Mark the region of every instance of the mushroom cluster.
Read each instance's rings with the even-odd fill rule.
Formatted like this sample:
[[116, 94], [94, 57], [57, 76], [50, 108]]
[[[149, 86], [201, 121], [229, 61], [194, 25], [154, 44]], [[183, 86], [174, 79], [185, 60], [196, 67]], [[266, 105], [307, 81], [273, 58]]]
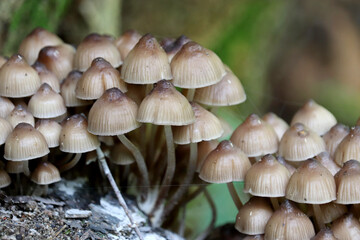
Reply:
[[[225, 140], [216, 145], [207, 148], [206, 158], [198, 158], [199, 164], [199, 177], [208, 183], [227, 183], [234, 203], [238, 209], [235, 226], [238, 231], [253, 239], [358, 239], [360, 235], [359, 209], [360, 197], [360, 189], [357, 184], [360, 179], [360, 126], [348, 127], [338, 123], [333, 115], [325, 108], [310, 100], [295, 114], [289, 126], [281, 119], [271, 112], [261, 118], [253, 113], [235, 129], [229, 141]], [[244, 181], [243, 191], [251, 196], [250, 200], [243, 206], [239, 196], [232, 184], [233, 181]]]

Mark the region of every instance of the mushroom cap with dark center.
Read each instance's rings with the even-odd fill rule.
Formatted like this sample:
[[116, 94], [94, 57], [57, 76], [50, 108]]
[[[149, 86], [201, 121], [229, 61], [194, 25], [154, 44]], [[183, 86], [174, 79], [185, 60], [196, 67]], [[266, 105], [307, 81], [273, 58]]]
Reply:
[[336, 203], [343, 204], [360, 204], [360, 163], [355, 160], [348, 160], [343, 166], [340, 170], [335, 176], [335, 180], [337, 189], [337, 196]]
[[282, 119], [275, 114], [276, 113], [269, 112], [262, 117], [262, 119], [273, 127], [278, 137], [280, 141], [283, 135], [289, 127], [289, 125]]
[[344, 125], [340, 123], [338, 123], [333, 127], [324, 135], [322, 137], [326, 145], [326, 151], [333, 157], [334, 157], [336, 149], [343, 139], [347, 136], [350, 131], [349, 127]]
[[140, 39], [142, 37], [137, 31], [133, 30], [126, 30], [116, 41], [115, 39], [115, 44], [121, 55], [123, 61], [126, 57], [127, 57], [128, 53], [133, 49]]
[[61, 84], [61, 94], [67, 107], [75, 107], [84, 106], [88, 105], [92, 103], [92, 101], [88, 101], [79, 99], [76, 96], [76, 92], [75, 92], [77, 84], [77, 83], [80, 79], [82, 75], [82, 73], [78, 71], [74, 70], [68, 74], [68, 75]]
[[59, 171], [54, 165], [47, 161], [41, 161], [32, 173], [30, 179], [34, 182], [39, 185], [46, 185], [61, 181], [61, 179]]
[[337, 164], [341, 166], [347, 161], [353, 159], [360, 161], [360, 126], [354, 126], [356, 127], [352, 127], [350, 131], [345, 138], [341, 141], [336, 150], [334, 155], [334, 159]]
[[14, 129], [19, 123], [23, 122], [28, 123], [33, 126], [35, 125], [35, 121], [33, 115], [29, 112], [25, 106], [19, 104], [14, 108], [6, 118], [6, 119], [12, 126]]

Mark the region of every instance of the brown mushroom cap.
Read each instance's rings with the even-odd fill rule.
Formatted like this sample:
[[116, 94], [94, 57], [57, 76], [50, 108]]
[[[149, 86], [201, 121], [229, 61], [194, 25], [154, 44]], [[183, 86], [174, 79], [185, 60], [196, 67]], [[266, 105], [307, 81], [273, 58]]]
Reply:
[[10, 113], [6, 118], [6, 119], [12, 126], [14, 129], [19, 123], [23, 122], [28, 123], [33, 126], [34, 126], [35, 122], [33, 115], [28, 111], [27, 110], [25, 106], [21, 105], [17, 105]]
[[30, 179], [34, 182], [39, 185], [46, 185], [61, 181], [61, 179], [59, 171], [54, 165], [49, 162], [45, 161], [41, 161], [32, 173]]
[[198, 172], [199, 173], [204, 161], [209, 153], [216, 148], [219, 143], [217, 140], [212, 140], [210, 141], [203, 141], [198, 143], [198, 152], [196, 168], [196, 172]]
[[6, 140], [6, 139], [10, 133], [11, 133], [13, 128], [11, 124], [6, 120], [5, 119], [0, 117], [0, 145], [4, 144]]
[[314, 157], [318, 161], [332, 173], [332, 175], [335, 175], [340, 169], [340, 168], [334, 161], [331, 157], [329, 153], [327, 152], [323, 152]]
[[346, 126], [340, 123], [338, 123], [327, 132], [322, 138], [323, 138], [326, 145], [326, 149], [328, 153], [329, 152], [332, 157], [334, 157], [336, 149], [343, 139], [347, 136], [350, 131], [349, 127]]
[[343, 139], [338, 146], [335, 152], [334, 159], [337, 164], [341, 166], [347, 161], [351, 159], [356, 159], [354, 160], [360, 161], [360, 126], [356, 126], [352, 128], [351, 129], [348, 135], [344, 138]]
[[275, 114], [271, 112], [269, 112], [262, 117], [262, 119], [273, 127], [278, 137], [280, 141], [282, 137], [286, 131], [289, 127], [289, 125], [282, 119]]
[[59, 140], [61, 129], [61, 125], [55, 121], [53, 120], [46, 119], [41, 119], [36, 122], [35, 127], [38, 131], [40, 131], [43, 135], [44, 136], [49, 148], [59, 147]]
[[39, 62], [35, 62], [32, 66], [37, 72], [39, 75], [41, 82], [41, 84], [46, 83], [57, 93], [61, 92], [60, 91], [60, 81], [53, 72], [49, 71], [43, 64]]
[[0, 97], [0, 117], [5, 118], [7, 117], [14, 108], [15, 107], [14, 105], [8, 98], [4, 97]]
[[311, 238], [311, 240], [338, 240], [340, 239], [336, 238], [331, 230], [332, 229], [325, 228], [327, 229], [321, 229], [315, 237]]
[[111, 154], [110, 160], [113, 164], [118, 165], [129, 165], [135, 162], [135, 159], [133, 155], [122, 143], [117, 143], [119, 144], [114, 145], [111, 151], [110, 156]]
[[348, 212], [346, 205], [337, 204], [333, 202], [329, 202], [331, 203], [323, 204], [319, 205], [321, 212], [321, 218], [324, 223], [330, 223], [332, 222], [343, 215]]
[[11, 179], [9, 175], [5, 170], [1, 169], [0, 170], [0, 189], [3, 188], [4, 188], [10, 185], [11, 183]]
[[127, 57], [128, 53], [133, 49], [140, 39], [142, 37], [137, 31], [133, 30], [126, 30], [116, 41], [115, 39], [115, 44], [121, 55], [123, 61], [126, 57]]
[[333, 222], [331, 229], [333, 232], [334, 236], [340, 240], [351, 240], [358, 239], [360, 235], [360, 224], [359, 220], [355, 218], [352, 214], [345, 214], [344, 216], [340, 218]]
[[360, 178], [360, 163], [355, 160], [348, 160], [343, 166], [340, 170], [335, 176], [335, 180], [337, 189], [337, 196], [336, 203], [343, 204], [356, 204], [360, 203], [360, 184], [359, 186]]
[[61, 94], [67, 107], [75, 107], [84, 106], [88, 105], [92, 103], [92, 101], [88, 101], [82, 100], [77, 98], [75, 90], [78, 82], [82, 75], [82, 73], [78, 71], [74, 70], [75, 71], [71, 71], [61, 84]]

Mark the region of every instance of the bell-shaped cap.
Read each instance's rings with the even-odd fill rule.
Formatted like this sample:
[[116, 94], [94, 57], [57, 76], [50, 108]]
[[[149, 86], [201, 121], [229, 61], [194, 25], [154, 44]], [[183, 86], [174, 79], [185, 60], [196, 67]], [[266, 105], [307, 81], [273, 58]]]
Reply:
[[260, 161], [251, 166], [251, 168], [247, 171], [244, 183], [244, 192], [255, 196], [268, 197], [281, 197], [285, 196], [285, 190], [291, 175], [287, 168], [278, 162], [275, 157], [269, 154], [262, 157]]
[[67, 107], [75, 107], [84, 106], [88, 105], [92, 103], [92, 101], [88, 101], [79, 99], [76, 97], [76, 93], [75, 90], [78, 82], [82, 75], [82, 73], [78, 71], [74, 70], [75, 71], [71, 71], [61, 84], [61, 94]]
[[195, 115], [195, 122], [191, 124], [182, 126], [177, 126], [173, 127], [174, 143], [179, 144], [183, 144], [196, 143], [202, 141], [207, 141], [219, 138], [223, 133], [223, 129], [218, 118], [210, 112], [206, 110], [195, 102], [192, 102], [191, 105]]
[[319, 162], [314, 159], [310, 159], [301, 164], [301, 165], [292, 175], [288, 183], [286, 190], [286, 198], [294, 201], [299, 203], [316, 204], [321, 204], [328, 203], [336, 199], [336, 186], [334, 178], [330, 172], [323, 166]]
[[181, 49], [173, 58], [171, 62], [171, 69], [173, 76], [173, 82], [174, 86], [184, 88], [199, 88], [209, 86], [220, 82], [223, 77], [226, 73], [223, 63], [220, 59], [215, 53], [210, 50], [203, 47], [195, 42], [187, 42]]
[[326, 151], [330, 153], [331, 157], [334, 157], [336, 149], [343, 139], [347, 136], [350, 131], [349, 127], [344, 125], [340, 123], [338, 123], [333, 127], [324, 135], [322, 137], [326, 145]]
[[110, 160], [113, 164], [118, 165], [129, 165], [135, 162], [135, 159], [133, 155], [122, 143], [115, 144], [112, 148], [110, 155]]
[[337, 148], [335, 152], [334, 159], [337, 164], [341, 166], [347, 161], [353, 159], [360, 161], [360, 126], [356, 126], [352, 128], [351, 129], [349, 133], [340, 143]]
[[319, 135], [324, 135], [328, 131], [335, 125], [336, 125], [337, 121], [333, 114], [323, 107], [315, 102], [314, 100], [309, 100], [305, 105], [296, 112], [292, 119], [291, 124], [292, 125], [296, 123], [301, 123], [308, 127]]
[[37, 72], [40, 78], [41, 82], [41, 84], [46, 83], [57, 93], [61, 92], [60, 91], [60, 81], [53, 72], [49, 71], [44, 64], [43, 64], [39, 62], [35, 62], [32, 66]]
[[136, 120], [138, 108], [137, 104], [123, 93], [117, 88], [112, 88], [107, 90], [106, 90], [104, 94], [94, 103], [90, 110], [89, 114], [88, 127], [88, 131], [95, 135], [108, 136], [113, 136], [127, 133], [139, 127], [141, 125]]
[[41, 157], [46, 155], [50, 152], [48, 146], [44, 137], [41, 133], [28, 123], [19, 123], [7, 138], [5, 144], [4, 158], [7, 160], [16, 161], [20, 161], [29, 160]]
[[360, 178], [360, 163], [355, 160], [348, 160], [343, 166], [339, 172], [335, 175], [335, 179], [337, 191], [337, 196], [336, 203], [343, 204], [360, 204], [360, 184], [359, 186]]
[[95, 149], [101, 145], [97, 137], [89, 132], [87, 131], [88, 126], [88, 122], [84, 116], [80, 114], [77, 114], [70, 117], [63, 121], [62, 126], [62, 130], [61, 130], [59, 142], [60, 142], [60, 150], [64, 152], [75, 153], [83, 153], [95, 150]]
[[333, 232], [334, 236], [340, 240], [354, 240], [359, 238], [360, 234], [360, 223], [358, 219], [353, 216], [354, 215], [349, 213], [347, 214], [333, 222], [331, 229]]
[[41, 119], [36, 122], [35, 127], [37, 130], [41, 132], [43, 136], [44, 136], [49, 148], [59, 147], [59, 140], [61, 129], [62, 128], [60, 124], [53, 120], [45, 119]]
[[85, 37], [82, 42], [78, 45], [77, 50], [75, 54], [74, 61], [74, 66], [75, 70], [78, 70], [82, 72], [86, 71], [90, 67], [91, 63], [95, 58], [100, 57], [104, 58], [107, 61], [115, 68], [119, 67], [122, 63], [121, 57], [120, 53], [112, 41], [108, 36], [101, 35], [93, 33]]
[[4, 118], [0, 117], [0, 145], [4, 144], [6, 140], [6, 139], [10, 133], [11, 133], [13, 128], [11, 124], [6, 120]]
[[4, 188], [10, 185], [11, 183], [11, 179], [8, 173], [4, 170], [0, 168], [0, 189], [3, 188]]
[[320, 213], [321, 213], [320, 217], [325, 224], [333, 222], [336, 219], [348, 212], [346, 205], [337, 204], [333, 202], [329, 202], [331, 203], [323, 204], [319, 205], [320, 209]]
[[209, 86], [196, 89], [194, 97], [194, 101], [207, 105], [212, 106], [230, 106], [240, 104], [246, 100], [246, 95], [242, 85], [239, 79], [235, 75], [235, 74], [230, 71], [226, 71], [226, 74], [222, 77], [221, 81], [215, 84]]
[[12, 126], [14, 129], [19, 123], [23, 122], [27, 123], [33, 126], [35, 125], [35, 121], [33, 115], [27, 110], [25, 106], [19, 104], [14, 108], [6, 118], [6, 119]]
[[333, 233], [331, 229], [325, 228], [326, 229], [321, 229], [317, 234], [315, 237], [311, 238], [311, 240], [341, 240], [337, 238], [336, 238]]
[[250, 235], [263, 234], [265, 233], [265, 228], [268, 221], [272, 215], [273, 211], [270, 204], [266, 198], [252, 197], [245, 205], [241, 207], [236, 217], [235, 227], [239, 232]]
[[185, 44], [191, 41], [189, 38], [184, 35], [180, 35], [177, 39], [163, 39], [160, 44], [162, 44], [161, 45], [167, 54], [170, 62], [173, 58], [180, 50]]
[[30, 96], [34, 94], [39, 88], [41, 83], [40, 78], [37, 72], [26, 62], [22, 56], [17, 54], [12, 56], [0, 69], [0, 95], [4, 97], [19, 98]]
[[275, 114], [276, 113], [269, 112], [262, 117], [262, 119], [273, 127], [280, 141], [286, 131], [289, 127], [289, 125], [282, 119]]
[[325, 151], [325, 144], [322, 138], [317, 134], [300, 123], [296, 123], [289, 128], [285, 133], [282, 138], [280, 142], [279, 149], [279, 155], [283, 157], [289, 161], [303, 161], [307, 159], [315, 156], [320, 153]]
[[274, 212], [274, 213], [268, 221], [265, 230], [265, 239], [272, 240], [284, 239], [299, 240], [309, 239], [315, 235], [314, 227], [311, 221], [308, 216], [296, 208], [294, 204], [287, 200], [281, 204], [280, 208]]
[[245, 153], [249, 157], [257, 157], [262, 156], [268, 154], [272, 154], [278, 151], [278, 137], [273, 127], [259, 118], [256, 114], [250, 114], [243, 123], [239, 125], [233, 133], [231, 137], [231, 141]]
[[202, 166], [208, 154], [212, 151], [218, 146], [219, 142], [216, 140], [213, 140], [209, 141], [202, 141], [198, 143], [198, 152], [196, 168], [196, 172], [198, 172], [199, 173]]
[[235, 181], [243, 181], [246, 173], [251, 166], [250, 162], [248, 158], [239, 148], [234, 145], [228, 140], [223, 140], [225, 141], [220, 142], [216, 149], [209, 153], [202, 166], [200, 172], [199, 177], [203, 180], [210, 183], [227, 183]]
[[99, 57], [93, 60], [90, 67], [83, 73], [81, 77], [77, 83], [76, 90], [76, 97], [80, 99], [87, 100], [92, 100], [97, 99], [102, 96], [104, 92], [108, 89], [113, 88], [119, 88], [123, 92], [127, 92], [127, 87], [124, 81], [121, 79], [119, 71], [111, 66], [111, 64], [104, 59]]
[[44, 161], [40, 162], [32, 173], [30, 179], [35, 183], [39, 185], [46, 185], [61, 181], [61, 179], [59, 171], [54, 165], [47, 161]]
[[18, 50], [19, 54], [23, 55], [27, 62], [31, 65], [35, 62], [41, 49], [47, 46], [52, 46], [57, 45], [63, 43], [63, 41], [56, 35], [42, 28], [35, 28], [34, 30], [23, 39], [20, 45]]
[[115, 44], [121, 55], [123, 61], [126, 57], [127, 57], [128, 53], [133, 49], [140, 39], [142, 37], [137, 31], [133, 30], [127, 30], [117, 39], [115, 40]]
[[178, 126], [187, 125], [193, 123], [195, 119], [194, 113], [190, 104], [186, 98], [182, 94], [177, 91], [171, 82], [165, 80], [161, 80], [155, 84], [152, 90], [145, 98], [140, 104], [137, 116], [137, 121], [145, 123], [152, 123], [156, 125], [171, 125]]
[[39, 118], [54, 118], [65, 114], [67, 110], [63, 99], [60, 94], [56, 93], [47, 83], [43, 83], [39, 89], [30, 99], [28, 106], [29, 111], [33, 114], [34, 117]]
[[167, 55], [154, 37], [150, 34], [146, 34], [141, 38], [135, 46], [129, 53], [125, 59], [121, 71], [121, 76], [125, 82], [135, 84], [152, 84], [157, 82], [163, 79], [168, 80], [172, 79], [172, 76], [170, 66]]
[[331, 157], [328, 152], [323, 152], [314, 157], [316, 158], [315, 159], [330, 171], [333, 176], [340, 170], [340, 168], [334, 161]]
[[5, 118], [7, 117], [14, 108], [15, 107], [13, 103], [7, 98], [5, 97], [1, 97], [0, 95], [0, 117]]

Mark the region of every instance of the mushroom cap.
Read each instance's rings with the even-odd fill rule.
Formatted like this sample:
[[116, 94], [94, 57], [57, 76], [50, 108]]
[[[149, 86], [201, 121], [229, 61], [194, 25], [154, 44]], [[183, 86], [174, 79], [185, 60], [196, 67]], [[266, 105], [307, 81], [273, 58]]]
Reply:
[[7, 98], [5, 97], [1, 97], [0, 95], [0, 117], [5, 118], [6, 118], [15, 107], [13, 103]]
[[337, 191], [337, 196], [336, 203], [343, 204], [356, 204], [360, 203], [360, 187], [359, 183], [360, 179], [360, 163], [355, 160], [348, 160], [343, 166], [340, 170], [335, 176], [335, 179]]
[[315, 235], [314, 227], [311, 221], [308, 216], [295, 207], [294, 204], [287, 200], [285, 201], [278, 210], [276, 210], [269, 220], [266, 226], [265, 231], [265, 239], [274, 240], [279, 239], [283, 239], [300, 240], [309, 239]]
[[115, 44], [121, 55], [123, 61], [127, 57], [128, 53], [133, 49], [140, 39], [142, 37], [137, 31], [133, 30], [127, 30], [117, 39], [115, 40]]
[[222, 77], [221, 81], [215, 84], [209, 86], [196, 89], [194, 97], [194, 100], [200, 103], [211, 106], [230, 106], [240, 104], [246, 100], [246, 95], [242, 85], [239, 79], [230, 71], [226, 71], [226, 74]]
[[117, 88], [112, 88], [107, 90], [106, 90], [104, 94], [94, 103], [90, 110], [89, 114], [88, 127], [88, 131], [95, 135], [108, 136], [113, 136], [127, 133], [139, 127], [141, 125], [136, 120], [138, 108], [137, 104], [123, 93]]
[[305, 105], [296, 112], [292, 119], [291, 124], [292, 125], [296, 123], [301, 123], [308, 127], [319, 135], [324, 135], [328, 131], [335, 125], [336, 125], [337, 121], [333, 114], [323, 107], [315, 102], [314, 100], [309, 100]]
[[278, 162], [274, 156], [270, 155], [265, 155], [260, 161], [251, 166], [251, 168], [247, 171], [244, 182], [244, 192], [255, 196], [268, 197], [281, 197], [285, 196], [285, 190], [291, 175], [287, 168]]
[[275, 114], [276, 113], [269, 112], [262, 117], [262, 119], [273, 127], [280, 141], [286, 131], [289, 127], [289, 125], [282, 119]]
[[214, 183], [227, 183], [235, 181], [243, 181], [246, 173], [251, 166], [250, 162], [248, 158], [239, 148], [234, 145], [228, 140], [223, 140], [225, 141], [220, 142], [216, 148], [208, 154], [200, 170], [199, 177], [203, 180], [207, 182]]
[[35, 122], [33, 115], [28, 111], [27, 110], [25, 106], [19, 104], [14, 108], [6, 118], [6, 119], [12, 126], [14, 129], [19, 123], [23, 122], [28, 123], [33, 126], [34, 126]]
[[329, 153], [327, 152], [323, 152], [314, 157], [316, 158], [315, 159], [330, 171], [333, 176], [340, 170], [340, 168], [334, 161], [331, 157]]
[[256, 197], [252, 197], [245, 205], [241, 207], [237, 215], [236, 220], [235, 227], [239, 232], [250, 235], [263, 234], [265, 233], [265, 228], [268, 221], [272, 215], [273, 211], [267, 199], [263, 198]]
[[19, 54], [23, 55], [27, 62], [31, 65], [35, 62], [41, 49], [44, 47], [57, 45], [63, 43], [63, 41], [56, 35], [42, 28], [36, 28], [24, 38], [21, 43], [18, 50]]
[[289, 161], [303, 161], [307, 159], [315, 156], [320, 153], [325, 151], [325, 144], [322, 138], [317, 134], [300, 123], [296, 123], [289, 128], [284, 134], [280, 141], [279, 150], [279, 155], [283, 157]]
[[21, 55], [17, 54], [12, 56], [0, 69], [0, 95], [4, 97], [19, 98], [30, 96], [34, 94], [39, 88], [41, 83], [40, 78], [38, 74], [24, 59]]
[[323, 204], [319, 205], [319, 206], [321, 210], [321, 218], [324, 223], [330, 223], [332, 222], [343, 215], [348, 212], [346, 205], [337, 204], [333, 202], [329, 202], [331, 203]]
[[32, 66], [37, 72], [40, 78], [41, 84], [46, 83], [57, 93], [61, 92], [60, 91], [60, 81], [54, 73], [47, 69], [45, 65], [39, 62], [35, 62]]
[[0, 135], [0, 145], [3, 145], [5, 142], [8, 136], [12, 131], [13, 127], [12, 126], [8, 121], [1, 117], [0, 118], [0, 130], [1, 128]]
[[177, 39], [163, 39], [160, 44], [162, 44], [161, 45], [167, 54], [170, 62], [173, 58], [181, 49], [185, 44], [191, 41], [191, 40], [184, 35], [180, 35]]
[[272, 126], [262, 120], [255, 114], [252, 114], [247, 117], [245, 121], [236, 128], [231, 137], [230, 140], [245, 153], [249, 157], [257, 157], [262, 156], [268, 154], [272, 154], [278, 151], [278, 145], [279, 141], [275, 131]]
[[325, 228], [326, 229], [321, 229], [315, 237], [311, 238], [311, 240], [337, 240], [339, 239], [335, 237], [331, 229]]
[[5, 152], [4, 157], [6, 160], [17, 161], [31, 160], [37, 158], [47, 155], [50, 152], [48, 146], [44, 137], [41, 133], [28, 123], [19, 123], [9, 135], [6, 140], [5, 145]]
[[145, 123], [152, 123], [156, 125], [172, 125], [176, 126], [187, 125], [193, 123], [195, 119], [194, 113], [190, 104], [186, 98], [180, 93], [174, 87], [171, 82], [165, 80], [161, 80], [155, 84], [151, 92], [144, 98], [139, 107], [137, 117], [137, 121]]
[[88, 105], [92, 103], [92, 101], [86, 101], [78, 98], [77, 99], [75, 90], [78, 82], [82, 75], [82, 73], [78, 71], [74, 70], [75, 71], [71, 71], [61, 84], [61, 94], [67, 107], [75, 107], [84, 106]]
[[352, 240], [357, 239], [360, 235], [360, 223], [358, 219], [353, 216], [353, 215], [348, 213], [343, 216], [343, 217], [339, 218], [333, 222], [331, 229], [332, 230], [335, 237], [342, 240]]
[[219, 120], [216, 116], [202, 107], [196, 103], [192, 101], [191, 106], [195, 115], [195, 122], [191, 124], [182, 126], [177, 126], [173, 127], [174, 143], [179, 144], [184, 144], [195, 143], [203, 141], [207, 141], [219, 138], [223, 133], [223, 129]]
[[121, 76], [125, 82], [135, 84], [152, 84], [157, 82], [163, 79], [168, 80], [172, 79], [172, 76], [170, 66], [167, 55], [154, 37], [150, 34], [146, 34], [141, 38], [135, 46], [128, 54], [124, 61], [121, 71]]
[[104, 92], [108, 89], [113, 88], [119, 88], [123, 92], [127, 92], [127, 87], [124, 81], [121, 79], [119, 71], [111, 66], [111, 64], [104, 59], [100, 57], [93, 60], [90, 67], [83, 73], [81, 77], [78, 81], [76, 87], [76, 97], [80, 99], [87, 100], [92, 100], [97, 99], [102, 96]]
[[113, 164], [118, 165], [129, 165], [135, 162], [135, 159], [133, 155], [122, 143], [118, 143], [112, 147], [110, 160]]
[[41, 119], [36, 122], [35, 127], [37, 130], [41, 132], [43, 136], [44, 136], [49, 148], [59, 147], [59, 139], [61, 131], [62, 128], [60, 124], [53, 120], [45, 119]]
[[67, 111], [64, 101], [60, 94], [53, 91], [51, 87], [47, 83], [43, 83], [39, 89], [30, 99], [28, 105], [29, 110], [33, 115], [34, 117], [39, 118], [54, 118], [62, 115], [66, 113]]
[[337, 164], [341, 166], [347, 161], [353, 159], [360, 161], [360, 126], [354, 126], [356, 127], [352, 127], [350, 131], [347, 135], [340, 143], [337, 148], [335, 152], [334, 159]]
[[185, 44], [176, 55], [172, 58], [171, 63], [171, 71], [173, 75], [173, 84], [178, 87], [185, 88], [197, 88], [209, 86], [220, 82], [223, 77], [226, 73], [223, 63], [220, 59], [215, 53], [210, 50], [203, 47], [197, 43], [192, 41]]
[[330, 157], [334, 157], [336, 149], [343, 139], [347, 136], [350, 131], [349, 127], [344, 125], [340, 123], [338, 123], [333, 127], [324, 135], [322, 137], [326, 145], [326, 151], [332, 156]]
[[217, 140], [211, 140], [209, 141], [202, 141], [198, 143], [198, 152], [196, 168], [196, 172], [198, 172], [199, 173], [204, 161], [209, 153], [216, 148], [219, 143]]
[[93, 33], [85, 37], [82, 42], [78, 45], [77, 50], [74, 57], [74, 68], [82, 72], [86, 71], [90, 67], [91, 63], [95, 58], [100, 57], [104, 58], [107, 61], [115, 68], [119, 67], [122, 63], [120, 52], [118, 50], [111, 40], [106, 36]]
[[95, 149], [101, 145], [97, 137], [89, 132], [88, 133], [87, 127], [88, 129], [88, 123], [86, 119], [82, 114], [76, 114], [63, 121], [62, 128], [60, 135], [60, 150], [64, 152], [77, 153], [83, 153], [95, 150]]
[[323, 166], [319, 162], [314, 159], [310, 159], [301, 164], [301, 165], [291, 176], [286, 189], [286, 198], [294, 201], [299, 203], [316, 204], [322, 204], [330, 202], [336, 199], [336, 186], [334, 178], [330, 172]]
[[11, 183], [11, 179], [9, 175], [5, 170], [1, 169], [0, 170], [0, 189], [3, 188], [4, 188], [10, 185]]
[[44, 161], [40, 162], [32, 173], [30, 179], [34, 182], [39, 185], [46, 185], [61, 181], [61, 179], [59, 171], [54, 165], [47, 161]]

